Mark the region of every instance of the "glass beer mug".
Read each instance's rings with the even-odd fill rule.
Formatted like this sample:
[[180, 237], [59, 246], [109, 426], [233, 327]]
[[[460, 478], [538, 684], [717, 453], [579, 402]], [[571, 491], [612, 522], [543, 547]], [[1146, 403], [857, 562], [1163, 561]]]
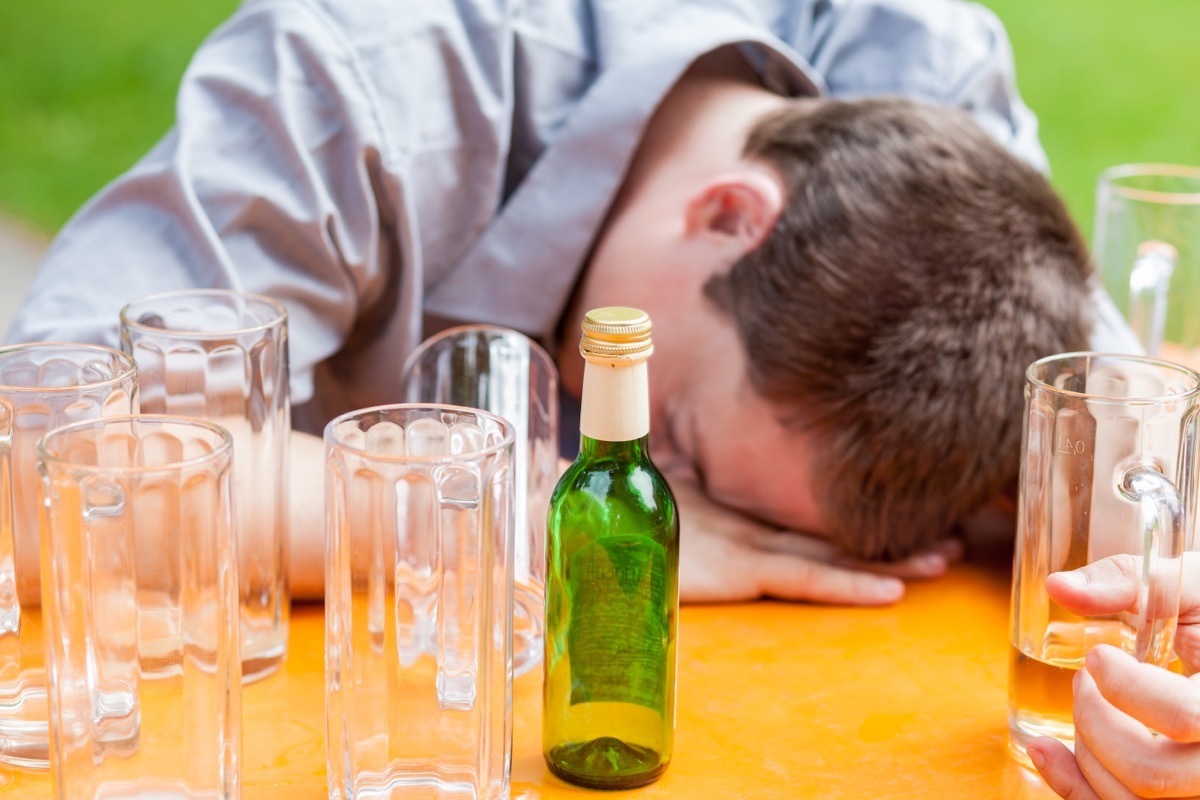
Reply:
[[1112, 167], [1101, 173], [1097, 186], [1093, 249], [1099, 274], [1112, 298], [1149, 355], [1164, 357], [1194, 366], [1200, 362], [1200, 316], [1191, 312], [1200, 293], [1200, 167], [1166, 164], [1127, 164]]
[[[1073, 745], [1072, 681], [1088, 650], [1101, 642], [1120, 647], [1145, 662], [1166, 666], [1173, 657], [1173, 641], [1179, 601], [1181, 558], [1192, 522], [1195, 499], [1196, 422], [1200, 375], [1184, 367], [1146, 357], [1082, 353], [1046, 357], [1032, 364], [1026, 372], [1026, 408], [1012, 596], [1009, 689], [1010, 744], [1015, 757], [1024, 761], [1026, 744], [1039, 736], [1052, 736]], [[1050, 601], [1043, 584], [1050, 573], [1074, 569], [1119, 553], [1133, 555], [1141, 569], [1138, 601], [1127, 612], [1101, 617], [1080, 617]]]

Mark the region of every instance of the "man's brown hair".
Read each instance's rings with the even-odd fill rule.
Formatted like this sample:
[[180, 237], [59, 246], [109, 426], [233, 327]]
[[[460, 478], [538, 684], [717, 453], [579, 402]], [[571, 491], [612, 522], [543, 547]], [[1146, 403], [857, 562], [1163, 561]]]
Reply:
[[1088, 297], [1091, 268], [1087, 249], [1062, 202], [1043, 176], [1004, 149], [961, 111], [895, 98], [854, 101], [802, 100], [761, 120], [749, 135], [744, 155], [771, 164], [783, 177], [789, 195], [785, 210], [763, 245], [705, 286], [709, 296], [733, 315], [747, 356], [752, 385], [816, 439], [813, 472], [826, 531], [847, 551], [865, 558], [901, 558], [940, 539], [1017, 477], [1022, 422], [1024, 369], [1039, 356], [1086, 348], [1090, 320]]

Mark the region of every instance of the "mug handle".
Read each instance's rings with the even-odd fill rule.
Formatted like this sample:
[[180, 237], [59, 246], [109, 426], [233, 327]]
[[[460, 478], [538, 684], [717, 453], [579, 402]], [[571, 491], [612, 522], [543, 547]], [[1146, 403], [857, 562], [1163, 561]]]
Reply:
[[1157, 240], [1146, 240], [1139, 245], [1136, 258], [1129, 279], [1129, 324], [1149, 355], [1157, 356], [1163, 340], [1167, 308], [1167, 297], [1170, 281], [1177, 259], [1177, 251], [1171, 244]]
[[16, 490], [12, 483], [14, 468], [12, 446], [15, 429], [15, 417], [12, 407], [0, 398], [0, 492], [8, 493], [8, 497], [0, 498], [0, 637], [20, 634], [21, 606], [17, 585], [15, 540], [16, 512]]
[[1174, 484], [1153, 466], [1139, 464], [1126, 470], [1120, 483], [1120, 493], [1140, 505], [1142, 548], [1141, 567], [1138, 591], [1137, 622], [1134, 655], [1138, 660], [1165, 667], [1173, 657], [1173, 642], [1179, 601], [1180, 563], [1184, 517], [1182, 500]]

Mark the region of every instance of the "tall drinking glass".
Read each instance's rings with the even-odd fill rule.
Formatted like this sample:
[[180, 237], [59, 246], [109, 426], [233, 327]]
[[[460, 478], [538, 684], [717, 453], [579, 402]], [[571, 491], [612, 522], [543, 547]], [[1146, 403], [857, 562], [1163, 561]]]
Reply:
[[45, 768], [49, 758], [48, 709], [40, 583], [40, 545], [43, 535], [41, 514], [43, 495], [37, 468], [36, 442], [47, 430], [70, 422], [138, 411], [136, 369], [128, 355], [106, 347], [64, 343], [37, 343], [0, 348], [0, 760], [14, 765]]
[[227, 429], [234, 438], [234, 472], [239, 548], [243, 675], [247, 683], [273, 673], [285, 659], [290, 608], [286, 558], [288, 459], [290, 428], [286, 311], [282, 305], [268, 297], [222, 289], [201, 289], [160, 293], [133, 301], [121, 311], [121, 347], [137, 360], [143, 411], [207, 419]]
[[513, 503], [513, 425], [487, 412], [452, 406], [393, 405], [352, 412], [332, 420], [326, 428], [326, 658], [328, 776], [330, 800], [507, 798], [509, 789], [512, 739]]
[[536, 665], [542, 656], [546, 515], [549, 501], [558, 477], [558, 372], [552, 360], [540, 346], [516, 330], [486, 325], [468, 325], [448, 329], [426, 340], [408, 357], [404, 369], [404, 401], [411, 403], [444, 403], [486, 410], [511, 421], [516, 431], [513, 466], [517, 489], [514, 499], [516, 526], [515, 550], [514, 675], [520, 675]]
[[1192, 366], [1200, 366], [1200, 243], [1200, 167], [1163, 164], [1134, 164], [1111, 167], [1100, 175], [1097, 188], [1094, 249], [1098, 267], [1108, 293], [1129, 322], [1149, 355], [1159, 355]]
[[148, 415], [110, 418], [71, 424], [48, 432], [38, 445], [48, 519], [43, 550], [45, 619], [47, 634], [54, 780], [60, 800], [97, 800], [120, 797], [171, 800], [235, 800], [239, 795], [241, 700], [236, 545], [230, 496], [231, 438], [222, 428], [198, 420]]
[[[1197, 415], [1200, 411], [1200, 374], [1178, 365], [1143, 357], [1078, 353], [1050, 356], [1032, 364], [1026, 372], [1026, 410], [1012, 598], [1009, 691], [1010, 740], [1014, 754], [1024, 761], [1027, 743], [1044, 734], [1073, 744], [1072, 681], [1088, 650], [1100, 642], [1120, 647], [1145, 662], [1166, 666], [1172, 658], [1185, 538], [1196, 508]], [[1138, 602], [1130, 612], [1101, 617], [1077, 616], [1051, 601], [1045, 591], [1046, 576], [1120, 554], [1134, 556], [1140, 571]]]

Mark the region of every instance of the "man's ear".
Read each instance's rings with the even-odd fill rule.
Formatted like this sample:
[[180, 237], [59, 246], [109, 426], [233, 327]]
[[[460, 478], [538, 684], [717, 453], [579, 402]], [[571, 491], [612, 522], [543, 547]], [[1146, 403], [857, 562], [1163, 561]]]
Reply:
[[686, 209], [685, 229], [688, 237], [715, 238], [723, 246], [735, 249], [738, 254], [748, 252], [759, 246], [773, 228], [783, 209], [784, 194], [778, 180], [760, 170], [747, 168], [721, 174], [709, 181], [689, 198]]

